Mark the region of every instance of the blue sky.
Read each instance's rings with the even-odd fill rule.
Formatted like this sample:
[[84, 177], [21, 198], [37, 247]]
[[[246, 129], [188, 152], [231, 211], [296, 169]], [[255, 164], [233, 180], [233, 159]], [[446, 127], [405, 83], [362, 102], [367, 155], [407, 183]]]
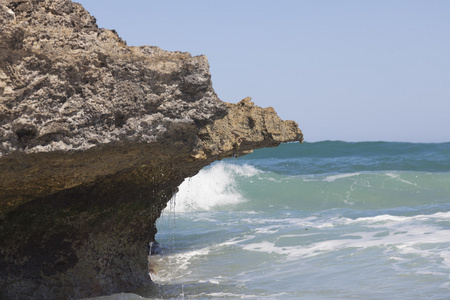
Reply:
[[99, 27], [117, 30], [120, 36], [131, 46], [154, 45], [167, 50], [185, 51], [195, 55], [204, 54], [208, 57], [214, 88], [221, 100], [235, 103], [249, 95], [258, 106], [273, 106], [282, 118], [297, 121], [307, 140], [311, 142], [323, 140], [367, 141], [450, 142], [450, 1], [416, 0], [227, 0], [161, 0], [157, 1], [141, 0], [84, 0], [79, 2], [96, 17]]

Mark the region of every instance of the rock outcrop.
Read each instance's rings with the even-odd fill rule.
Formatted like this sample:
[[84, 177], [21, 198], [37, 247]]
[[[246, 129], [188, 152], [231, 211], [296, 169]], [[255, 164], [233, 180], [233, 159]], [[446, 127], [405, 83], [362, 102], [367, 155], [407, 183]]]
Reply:
[[193, 57], [188, 53], [165, 51], [152, 46], [130, 47], [113, 31], [98, 28], [95, 19], [79, 4], [66, 0], [0, 0], [0, 299], [57, 299], [86, 297], [134, 290], [148, 279], [148, 246], [156, 234], [155, 222], [180, 183], [186, 178], [194, 175], [203, 167], [218, 159], [248, 153], [251, 149], [275, 146], [282, 142], [302, 141], [302, 134], [295, 122], [281, 120], [272, 108], [263, 109], [256, 106], [247, 98], [236, 104], [222, 103], [213, 90], [206, 56]]

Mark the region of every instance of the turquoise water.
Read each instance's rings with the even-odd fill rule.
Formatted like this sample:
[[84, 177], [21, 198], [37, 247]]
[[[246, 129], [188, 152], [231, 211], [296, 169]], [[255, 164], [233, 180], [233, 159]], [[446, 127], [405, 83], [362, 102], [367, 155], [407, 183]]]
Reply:
[[[427, 144], [371, 142], [359, 143], [331, 142], [285, 144], [276, 148], [262, 149], [241, 158], [223, 160], [204, 169], [197, 176], [186, 180], [158, 222], [157, 239], [161, 246], [163, 254], [150, 257], [157, 274], [150, 274], [155, 283], [137, 293], [148, 298], [175, 299], [450, 299], [450, 143]], [[137, 295], [121, 294], [122, 299], [138, 299]]]

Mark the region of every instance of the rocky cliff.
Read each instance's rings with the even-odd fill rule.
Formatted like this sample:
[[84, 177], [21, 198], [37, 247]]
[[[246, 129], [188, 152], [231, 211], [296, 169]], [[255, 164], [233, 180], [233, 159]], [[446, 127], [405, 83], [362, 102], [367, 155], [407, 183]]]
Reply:
[[156, 220], [184, 178], [195, 175], [201, 168], [221, 158], [248, 153], [251, 149], [275, 146], [282, 142], [302, 141], [302, 134], [295, 122], [281, 120], [272, 108], [258, 108], [247, 98], [236, 104], [223, 103], [213, 91], [207, 58], [203, 56], [192, 57], [189, 53], [165, 51], [152, 46], [130, 47], [113, 31], [98, 28], [95, 19], [79, 4], [66, 0], [0, 0], [0, 299], [44, 299], [75, 298], [131, 291], [150, 279], [148, 275], [149, 242], [154, 241]]

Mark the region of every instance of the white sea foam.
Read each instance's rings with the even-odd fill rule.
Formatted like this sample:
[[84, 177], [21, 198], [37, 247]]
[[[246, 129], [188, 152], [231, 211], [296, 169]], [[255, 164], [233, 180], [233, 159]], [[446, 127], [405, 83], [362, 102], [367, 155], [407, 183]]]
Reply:
[[205, 296], [209, 298], [213, 298], [234, 299], [240, 299], [253, 298], [253, 299], [258, 296], [254, 295], [249, 295], [232, 293], [220, 292], [217, 292], [213, 293], [201, 293], [200, 296]]
[[327, 182], [334, 182], [337, 180], [353, 177], [358, 176], [362, 173], [344, 173], [342, 174], [329, 175], [324, 177], [321, 175], [302, 175], [301, 177], [303, 182], [314, 182], [318, 181]]
[[150, 260], [153, 270], [154, 271], [149, 274], [153, 282], [161, 284], [164, 283], [172, 283], [190, 274], [190, 272], [188, 269], [191, 264], [196, 260], [206, 256], [211, 251], [210, 247], [208, 247], [198, 250], [190, 251], [186, 252], [164, 255], [158, 256], [160, 255], [151, 256]]
[[[210, 245], [201, 249], [177, 253], [150, 256], [150, 263], [154, 271], [150, 275], [152, 281], [159, 284], [172, 283], [178, 282], [181, 283], [185, 281], [187, 277], [193, 278], [197, 275], [192, 274], [192, 270], [196, 268], [192, 266], [206, 259], [206, 257], [213, 252], [223, 248], [232, 246], [243, 243], [254, 238], [254, 235], [250, 235], [239, 238], [233, 238], [220, 243]], [[220, 282], [220, 277], [214, 277], [216, 278], [206, 280], [210, 283], [219, 284]], [[207, 281], [201, 282], [201, 279], [198, 283], [203, 283]]]
[[426, 215], [405, 216], [383, 215], [379, 215], [372, 217], [364, 217], [358, 218], [354, 220], [348, 219], [349, 222], [363, 222], [373, 224], [373, 225], [385, 223], [394, 223], [398, 222], [417, 221], [421, 221], [441, 219], [445, 220], [450, 218], [450, 212], [439, 212], [434, 214]]
[[246, 200], [236, 188], [236, 176], [249, 177], [257, 175], [260, 171], [253, 167], [248, 165], [243, 166], [219, 162], [208, 168], [203, 169], [195, 176], [186, 180], [180, 185], [179, 190], [175, 197], [175, 212], [200, 211], [208, 211], [219, 206], [234, 205], [242, 202]]
[[214, 279], [203, 280], [199, 280], [198, 283], [207, 283], [218, 284], [216, 285], [220, 284], [220, 281], [218, 279], [214, 278]]
[[[371, 247], [380, 247], [387, 248], [397, 254], [405, 256], [412, 255], [420, 257], [439, 258], [443, 261], [442, 267], [449, 268], [448, 259], [450, 255], [447, 251], [442, 251], [442, 249], [420, 249], [420, 245], [436, 243], [446, 243], [450, 242], [450, 230], [442, 230], [435, 233], [424, 234], [423, 232], [405, 233], [402, 235], [391, 234], [383, 237], [376, 237], [377, 232], [364, 232], [352, 233], [346, 240], [346, 235], [342, 235], [337, 239], [333, 239], [312, 243], [308, 245], [288, 246], [276, 246], [276, 243], [267, 241], [243, 245], [244, 250], [269, 253], [273, 253], [286, 256], [289, 260], [310, 257], [352, 248], [362, 250]], [[401, 257], [391, 257], [392, 259], [401, 260]]]
[[[336, 253], [342, 250], [347, 250], [356, 253], [372, 247], [382, 249], [386, 252], [387, 258], [402, 266], [410, 264], [411, 260], [420, 257], [439, 262], [440, 268], [450, 269], [450, 251], [445, 250], [445, 245], [450, 243], [450, 230], [442, 228], [435, 223], [437, 221], [450, 219], [450, 212], [440, 212], [428, 215], [404, 216], [383, 215], [371, 217], [364, 217], [355, 219], [340, 217], [333, 218], [329, 220], [313, 217], [303, 219], [299, 218], [288, 220], [279, 220], [278, 225], [271, 224], [266, 227], [259, 228], [255, 232], [260, 235], [257, 242], [252, 242], [242, 245], [243, 250], [282, 255], [288, 260], [296, 260], [302, 258], [314, 257], [318, 255]], [[297, 233], [276, 236], [272, 234], [280, 231], [276, 229], [289, 227], [291, 222], [291, 230], [297, 230], [306, 227], [316, 231], [303, 234]], [[303, 242], [295, 245], [294, 241], [309, 235], [315, 235], [316, 239], [309, 239], [309, 243]], [[338, 230], [342, 234], [334, 234], [334, 239], [327, 234], [321, 240], [321, 234], [328, 232], [331, 227], [333, 231]], [[285, 241], [290, 239], [294, 242], [287, 246], [278, 246], [277, 241], [281, 239]], [[428, 269], [424, 270], [416, 269], [415, 273], [430, 272]], [[350, 228], [360, 228], [355, 232], [345, 232]], [[261, 241], [264, 235], [268, 236], [265, 240]]]
[[221, 292], [216, 292], [214, 293], [204, 293], [200, 294], [200, 296], [204, 296], [208, 298], [217, 299], [215, 298], [228, 299], [278, 299], [282, 299], [289, 293], [281, 293], [265, 295], [240, 294], [235, 293]]
[[387, 176], [391, 178], [401, 182], [404, 183], [411, 185], [417, 186], [417, 184], [411, 182], [403, 179], [401, 177], [400, 179], [400, 174], [396, 173], [393, 173], [389, 172], [385, 174]]
[[91, 298], [85, 299], [84, 300], [127, 300], [139, 300], [146, 299], [136, 294], [130, 293], [119, 293], [111, 295]]
[[348, 174], [343, 174], [331, 175], [324, 178], [323, 181], [329, 182], [333, 182], [337, 180], [352, 177], [357, 176], [360, 174], [358, 173], [346, 173]]

